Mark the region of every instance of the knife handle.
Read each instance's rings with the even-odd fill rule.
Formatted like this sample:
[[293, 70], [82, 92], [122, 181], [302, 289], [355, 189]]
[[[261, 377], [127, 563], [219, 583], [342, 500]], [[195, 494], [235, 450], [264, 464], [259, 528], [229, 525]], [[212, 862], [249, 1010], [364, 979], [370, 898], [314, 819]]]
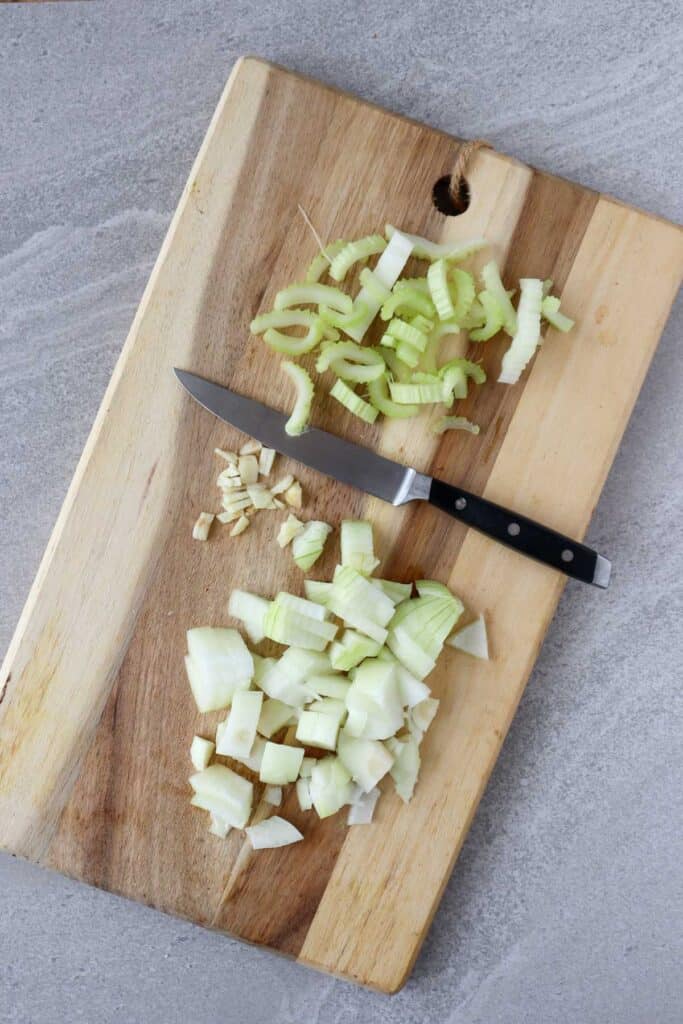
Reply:
[[466, 491], [437, 479], [432, 479], [428, 500], [431, 504], [469, 526], [521, 553], [560, 571], [572, 578], [606, 589], [609, 582], [611, 566], [609, 561], [590, 548], [534, 521]]

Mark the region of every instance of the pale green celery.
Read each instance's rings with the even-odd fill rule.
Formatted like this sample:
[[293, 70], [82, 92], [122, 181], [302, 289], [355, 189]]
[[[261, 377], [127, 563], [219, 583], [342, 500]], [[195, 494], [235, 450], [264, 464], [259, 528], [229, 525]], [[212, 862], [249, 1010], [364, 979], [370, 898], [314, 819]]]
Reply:
[[325, 246], [324, 250], [316, 255], [312, 261], [305, 276], [305, 283], [310, 284], [317, 283], [330, 266], [332, 261], [347, 244], [344, 239], [340, 239]]
[[267, 329], [280, 329], [294, 327], [304, 327], [311, 328], [316, 324], [318, 317], [317, 313], [311, 310], [299, 309], [285, 309], [281, 310], [274, 310], [261, 314], [253, 319], [250, 325], [250, 332], [255, 335], [262, 335]]
[[[434, 317], [436, 312], [434, 305], [429, 296], [416, 287], [409, 287], [413, 279], [408, 279], [397, 282], [392, 293], [382, 306], [380, 312], [381, 320], [388, 321], [395, 315], [403, 315], [413, 313], [421, 314], [427, 317]], [[404, 284], [408, 287], [397, 287]]]
[[362, 322], [348, 332], [354, 340], [360, 342], [388, 294], [402, 272], [412, 252], [412, 243], [402, 232], [396, 232], [380, 257], [373, 271], [366, 269], [361, 272], [361, 281], [365, 273], [373, 275], [372, 281], [376, 280], [387, 292], [380, 302], [371, 297], [368, 289], [364, 284], [355, 301], [367, 302], [368, 307], [368, 314]]
[[466, 316], [470, 309], [475, 297], [475, 284], [473, 275], [457, 267], [452, 269], [450, 273], [451, 283], [450, 288], [452, 298], [454, 293], [453, 310], [452, 319], [459, 323]]
[[428, 334], [414, 325], [399, 318], [395, 318], [391, 320], [388, 329], [388, 333], [398, 341], [403, 341], [408, 343], [420, 352], [423, 352], [427, 345], [428, 341]]
[[482, 342], [488, 340], [500, 331], [503, 325], [504, 317], [504, 312], [497, 298], [491, 293], [486, 290], [480, 292], [478, 297], [485, 313], [486, 319], [482, 327], [471, 330], [469, 336], [473, 341]]
[[306, 430], [310, 414], [314, 390], [310, 376], [302, 366], [285, 360], [281, 365], [282, 369], [291, 379], [296, 389], [296, 401], [290, 417], [285, 426], [286, 433], [291, 436], [298, 436]]
[[396, 349], [396, 353], [399, 360], [409, 367], [413, 369], [417, 367], [420, 361], [421, 352], [405, 340], [397, 342]]
[[498, 381], [507, 384], [513, 384], [517, 382], [534, 354], [540, 341], [540, 323], [542, 304], [542, 292], [543, 284], [540, 279], [530, 278], [520, 280], [520, 298], [517, 313], [517, 328], [510, 345], [503, 358], [501, 370]]
[[459, 369], [468, 377], [474, 380], [478, 384], [483, 384], [487, 379], [485, 370], [478, 364], [464, 358], [456, 358], [449, 361], [440, 368], [439, 372], [442, 377], [446, 376], [448, 372], [454, 369]]
[[322, 339], [325, 333], [324, 325], [318, 318], [302, 338], [284, 334], [278, 330], [271, 328], [266, 329], [263, 336], [265, 342], [274, 350], [282, 354], [295, 357], [305, 354], [313, 350]]
[[417, 415], [419, 411], [418, 406], [413, 404], [408, 405], [395, 403], [390, 397], [389, 390], [389, 385], [386, 379], [382, 377], [368, 383], [368, 393], [370, 401], [375, 408], [389, 418], [410, 418]]
[[[392, 379], [398, 380], [404, 383], [409, 382], [411, 374], [409, 368], [398, 358], [397, 353], [390, 348], [387, 349], [383, 348], [382, 353]], [[386, 390], [388, 396], [388, 387]]]
[[455, 416], [453, 417], [443, 417], [434, 424], [432, 428], [433, 432], [437, 434], [441, 434], [449, 430], [454, 429], [466, 431], [477, 436], [480, 432], [480, 427], [464, 417]]
[[486, 314], [482, 305], [478, 298], [475, 298], [468, 312], [462, 319], [461, 328], [469, 331], [483, 327], [486, 320]]
[[429, 337], [428, 343], [420, 359], [420, 365], [425, 372], [436, 373], [438, 368], [437, 363], [437, 358], [441, 340], [439, 336], [432, 332]]
[[542, 300], [541, 311], [543, 318], [556, 329], [564, 333], [570, 331], [574, 325], [574, 321], [560, 312], [560, 299], [556, 297], [548, 295]]
[[397, 344], [396, 338], [394, 338], [387, 330], [382, 336], [379, 343], [381, 347], [395, 349]]
[[491, 261], [482, 268], [481, 275], [486, 290], [493, 295], [498, 302], [503, 313], [503, 326], [506, 332], [511, 336], [515, 334], [517, 326], [517, 316], [509, 295], [502, 282], [499, 269], [495, 261]]
[[380, 235], [371, 235], [348, 243], [333, 259], [330, 267], [329, 274], [332, 279], [339, 282], [343, 281], [351, 266], [359, 262], [364, 262], [372, 256], [383, 252], [387, 244], [385, 239]]
[[340, 378], [358, 383], [375, 379], [383, 374], [386, 369], [386, 365], [381, 355], [372, 348], [363, 347], [350, 340], [325, 347], [316, 363], [316, 369], [320, 374], [329, 368]]
[[348, 315], [341, 314], [336, 310], [323, 304], [319, 308], [320, 319], [326, 324], [344, 331], [358, 325], [363, 320], [367, 313], [367, 306], [363, 303], [359, 303], [354, 306], [352, 313]]
[[359, 396], [339, 377], [331, 390], [330, 394], [354, 415], [370, 424], [375, 422], [378, 410]]
[[433, 303], [441, 321], [455, 319], [455, 310], [449, 289], [447, 272], [448, 268], [445, 259], [440, 259], [432, 263], [428, 271], [427, 278]]
[[276, 294], [274, 304], [275, 310], [281, 310], [291, 307], [305, 304], [326, 305], [335, 309], [344, 314], [351, 314], [353, 309], [353, 302], [350, 296], [335, 287], [318, 283], [310, 284], [294, 284], [282, 290]]
[[[484, 238], [475, 239], [465, 242], [437, 243], [419, 236], [403, 233], [413, 244], [413, 255], [419, 258], [431, 260], [437, 260], [441, 258], [449, 260], [460, 260], [485, 247], [487, 243]], [[385, 228], [385, 234], [390, 240], [397, 231], [393, 225], [386, 223]]]
[[[387, 299], [390, 294], [389, 290], [384, 284], [381, 278], [372, 270], [368, 268], [364, 268], [359, 275], [360, 282], [375, 310]], [[354, 305], [362, 304], [366, 310], [366, 316], [369, 312], [369, 301], [363, 303], [360, 293]]]
[[393, 382], [389, 384], [392, 401], [402, 405], [411, 404], [430, 404], [442, 402], [445, 394], [444, 383], [440, 380], [438, 383], [426, 384], [404, 384]]

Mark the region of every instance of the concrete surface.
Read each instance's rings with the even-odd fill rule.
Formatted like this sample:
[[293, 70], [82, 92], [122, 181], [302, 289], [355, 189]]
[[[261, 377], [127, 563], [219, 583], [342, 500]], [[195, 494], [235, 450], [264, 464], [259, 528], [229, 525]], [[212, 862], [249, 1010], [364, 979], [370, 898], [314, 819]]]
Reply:
[[[503, 150], [676, 220], [681, 214], [680, 6], [667, 2], [483, 3], [345, 3], [120, 0], [0, 6], [0, 474], [2, 494], [0, 642], [8, 641], [168, 222], [231, 65], [242, 52], [259, 53], [463, 136], [483, 135]], [[680, 303], [664, 335], [588, 537], [615, 560], [614, 585], [607, 595], [570, 584], [416, 969], [404, 992], [390, 1000], [7, 858], [0, 858], [0, 1021], [16, 1024], [175, 1022], [446, 1024], [673, 1024], [681, 1019], [681, 850], [676, 848], [682, 801], [674, 766], [680, 762], [681, 526], [682, 384], [678, 349], [682, 322]]]

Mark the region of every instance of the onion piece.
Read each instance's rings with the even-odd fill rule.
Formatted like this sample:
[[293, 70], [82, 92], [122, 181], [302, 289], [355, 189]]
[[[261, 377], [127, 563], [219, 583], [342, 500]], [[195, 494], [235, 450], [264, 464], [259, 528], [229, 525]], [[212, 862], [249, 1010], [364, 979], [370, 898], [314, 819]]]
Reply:
[[338, 749], [338, 756], [350, 775], [365, 793], [371, 791], [384, 776], [391, 770], [394, 760], [393, 756], [384, 744], [378, 741], [353, 737], [342, 731], [339, 736]]
[[254, 850], [276, 848], [288, 845], [303, 840], [303, 835], [295, 826], [278, 816], [273, 816], [253, 826], [246, 827], [245, 831]]
[[379, 565], [379, 561], [374, 554], [372, 526], [368, 521], [356, 520], [343, 520], [341, 526], [341, 565], [350, 566], [365, 576], [369, 576], [375, 568]]
[[235, 589], [231, 594], [228, 605], [228, 613], [231, 617], [236, 618], [243, 622], [247, 634], [253, 643], [258, 643], [265, 638], [265, 617], [270, 607], [270, 602], [259, 595]]
[[192, 534], [193, 539], [201, 541], [207, 541], [210, 529], [215, 517], [214, 514], [201, 512], [193, 527]]
[[380, 649], [380, 643], [352, 629], [346, 629], [340, 640], [333, 643], [330, 649], [330, 661], [333, 669], [341, 671], [348, 671], [360, 664], [365, 658], [377, 656]]
[[192, 742], [190, 750], [190, 756], [193, 767], [198, 771], [202, 771], [209, 765], [215, 749], [215, 744], [208, 740], [197, 735], [195, 735]]
[[394, 604], [363, 576], [350, 566], [340, 566], [336, 570], [328, 605], [330, 611], [344, 620], [346, 624], [369, 636], [379, 644], [384, 644], [388, 632], [384, 627], [388, 624], [394, 613]]
[[233, 629], [199, 627], [187, 631], [188, 653], [186, 665], [191, 688], [200, 713], [226, 708], [230, 704], [235, 692], [248, 689], [254, 672], [254, 666], [252, 656], [238, 632]]
[[248, 454], [244, 455], [240, 455], [238, 462], [238, 468], [241, 479], [244, 485], [256, 484], [258, 479], [258, 461], [254, 454]]
[[263, 703], [257, 727], [259, 733], [269, 739], [286, 725], [291, 724], [296, 720], [296, 708], [277, 699], [268, 698]]
[[330, 582], [308, 580], [304, 580], [304, 590], [307, 599], [324, 606], [326, 604], [332, 585]]
[[287, 474], [270, 487], [271, 494], [278, 495], [287, 490], [294, 482], [294, 478], [291, 474]]
[[300, 777], [295, 784], [296, 793], [300, 808], [303, 812], [312, 809], [312, 801], [310, 793], [310, 782], [308, 777]]
[[419, 703], [412, 707], [409, 713], [408, 719], [408, 723], [410, 731], [418, 743], [421, 741], [424, 735], [434, 718], [438, 709], [439, 703], [438, 699], [427, 697]]
[[359, 798], [351, 803], [347, 819], [347, 825], [351, 826], [371, 824], [377, 802], [381, 794], [379, 789], [376, 787], [367, 792], [360, 795]]
[[316, 696], [307, 685], [307, 679], [317, 672], [329, 671], [329, 662], [325, 655], [309, 650], [304, 650], [290, 646], [279, 659], [269, 666], [258, 685], [270, 697], [297, 708], [312, 700]]
[[339, 719], [332, 715], [318, 711], [306, 710], [301, 713], [298, 722], [296, 732], [296, 738], [301, 744], [331, 751], [335, 751], [340, 723]]
[[261, 442], [255, 439], [251, 439], [241, 446], [239, 450], [239, 456], [255, 455], [258, 456], [261, 450]]
[[192, 803], [210, 811], [236, 828], [244, 828], [251, 812], [253, 796], [253, 784], [222, 764], [214, 764], [193, 775], [189, 780], [195, 794]]
[[237, 454], [231, 451], [227, 451], [218, 447], [214, 449], [214, 453], [221, 458], [230, 464], [236, 465], [238, 456]]
[[296, 398], [293, 410], [285, 426], [286, 433], [291, 436], [298, 436], [307, 429], [313, 396], [313, 384], [309, 375], [303, 367], [289, 361], [284, 361], [281, 365], [281, 369], [289, 376], [296, 388]]
[[312, 769], [309, 787], [311, 800], [320, 818], [325, 818], [337, 812], [349, 799], [351, 792], [350, 774], [338, 756], [327, 756], [317, 761]]
[[226, 838], [232, 827], [228, 822], [217, 815], [213, 813], [210, 813], [210, 827], [209, 831], [214, 835], [220, 838]]
[[390, 747], [394, 754], [395, 758], [391, 768], [390, 773], [394, 781], [397, 793], [406, 804], [412, 798], [420, 767], [420, 760], [419, 745], [413, 736], [403, 741], [394, 740]]
[[[312, 692], [319, 698], [327, 697], [340, 702], [345, 701], [346, 695], [351, 684], [349, 680], [343, 676], [332, 672], [327, 673], [313, 674], [307, 678], [307, 685]], [[369, 641], [370, 645], [374, 642]], [[365, 640], [368, 638], [360, 638]]]
[[461, 629], [446, 641], [449, 645], [466, 653], [483, 660], [489, 660], [488, 640], [484, 616], [480, 615], [476, 620]]
[[252, 501], [253, 505], [256, 510], [265, 509], [272, 509], [276, 508], [275, 502], [271, 492], [263, 483], [256, 483], [247, 486], [247, 492]]
[[261, 712], [263, 697], [263, 693], [255, 690], [243, 690], [235, 693], [228, 717], [223, 724], [219, 740], [216, 746], [216, 751], [220, 756], [239, 757], [248, 757], [252, 749]]
[[273, 806], [280, 806], [283, 798], [282, 786], [277, 786], [267, 785], [264, 790], [263, 798], [265, 802]]
[[297, 509], [301, 509], [302, 505], [302, 488], [300, 482], [296, 481], [284, 492], [284, 497], [286, 504]]
[[332, 528], [326, 523], [314, 520], [306, 523], [303, 531], [295, 536], [292, 543], [292, 552], [295, 563], [304, 571], [308, 571], [322, 554], [325, 542]]
[[278, 744], [268, 741], [265, 746], [259, 774], [259, 778], [261, 782], [277, 785], [281, 785], [296, 781], [304, 754], [303, 748], [282, 744]]
[[277, 543], [282, 548], [286, 547], [296, 536], [303, 532], [304, 528], [304, 524], [293, 515], [289, 514], [287, 520], [281, 524], [277, 537]]

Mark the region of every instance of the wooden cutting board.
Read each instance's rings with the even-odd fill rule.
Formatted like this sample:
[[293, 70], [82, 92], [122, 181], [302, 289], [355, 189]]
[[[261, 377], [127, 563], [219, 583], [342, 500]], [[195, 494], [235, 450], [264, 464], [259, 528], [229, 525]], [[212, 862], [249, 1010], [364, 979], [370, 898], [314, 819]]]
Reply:
[[[562, 577], [468, 531], [429, 507], [392, 508], [292, 465], [306, 489], [306, 514], [337, 523], [341, 517], [368, 516], [375, 524], [382, 573], [405, 579], [437, 576], [488, 618], [494, 660], [484, 664], [448, 651], [430, 681], [442, 707], [424, 743], [421, 779], [409, 807], [387, 792], [373, 827], [346, 830], [343, 813], [325, 821], [300, 813], [291, 793], [282, 812], [305, 832], [305, 842], [283, 850], [252, 853], [239, 832], [222, 841], [208, 834], [205, 814], [189, 808], [189, 745], [194, 732], [210, 735], [221, 715], [197, 716], [182, 667], [186, 627], [226, 623], [226, 597], [235, 586], [267, 593], [301, 589], [301, 574], [273, 540], [281, 516], [263, 513], [240, 539], [219, 528], [206, 545], [191, 541], [191, 526], [199, 510], [216, 508], [214, 446], [234, 447], [241, 438], [188, 400], [170, 372], [174, 365], [194, 370], [284, 409], [291, 399], [274, 355], [248, 332], [250, 318], [270, 306], [276, 289], [300, 276], [316, 246], [296, 207], [303, 205], [325, 240], [379, 231], [387, 221], [438, 240], [486, 235], [510, 285], [521, 276], [550, 277], [577, 326], [568, 338], [552, 332], [519, 386], [487, 384], [460, 408], [483, 427], [479, 438], [457, 433], [437, 438], [416, 421], [366, 427], [331, 401], [315, 407], [316, 422], [581, 538], [587, 526], [681, 278], [683, 236], [675, 226], [491, 151], [478, 152], [469, 169], [472, 202], [463, 216], [444, 218], [431, 204], [432, 185], [453, 163], [457, 140], [279, 68], [248, 58], [235, 67], [190, 177], [84, 452], [0, 675], [0, 844], [7, 850], [112, 891], [260, 944], [389, 993], [400, 987], [410, 971], [522, 693], [565, 581]], [[504, 343], [496, 339], [476, 349], [495, 380]], [[316, 569], [325, 577], [337, 559], [336, 541]]]

